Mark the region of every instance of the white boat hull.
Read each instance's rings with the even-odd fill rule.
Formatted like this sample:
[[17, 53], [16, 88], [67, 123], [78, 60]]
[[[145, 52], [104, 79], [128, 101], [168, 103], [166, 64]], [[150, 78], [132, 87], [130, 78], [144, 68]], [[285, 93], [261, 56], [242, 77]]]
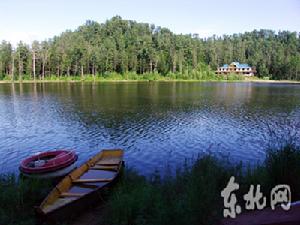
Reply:
[[30, 174], [22, 172], [20, 173], [26, 177], [42, 179], [46, 179], [53, 178], [62, 177], [68, 174], [75, 169], [76, 169], [77, 166], [76, 163], [74, 163], [67, 167], [51, 172], [44, 173]]

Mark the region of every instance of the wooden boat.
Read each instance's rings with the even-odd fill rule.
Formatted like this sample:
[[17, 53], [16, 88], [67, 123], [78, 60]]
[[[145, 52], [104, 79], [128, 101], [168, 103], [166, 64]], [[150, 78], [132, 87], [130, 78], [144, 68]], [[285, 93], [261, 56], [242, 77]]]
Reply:
[[56, 186], [48, 195], [37, 209], [38, 216], [42, 217], [42, 219], [48, 219], [53, 220], [62, 219], [73, 214], [80, 212], [85, 208], [96, 202], [102, 201], [101, 193], [115, 181], [120, 173], [123, 163], [123, 150], [117, 149], [112, 150], [103, 150], [76, 169], [64, 178]]

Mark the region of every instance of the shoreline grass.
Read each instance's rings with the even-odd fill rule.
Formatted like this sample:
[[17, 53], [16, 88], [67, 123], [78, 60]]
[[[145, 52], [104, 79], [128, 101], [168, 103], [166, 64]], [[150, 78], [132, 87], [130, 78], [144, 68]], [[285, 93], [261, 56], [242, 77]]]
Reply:
[[69, 79], [67, 80], [64, 79], [60, 80], [24, 80], [18, 81], [20, 80], [15, 81], [7, 80], [0, 80], [0, 84], [20, 84], [25, 83], [23, 84], [46, 83], [98, 83], [124, 83], [155, 82], [188, 82], [198, 82], [200, 83], [213, 82], [234, 83], [232, 82], [249, 83], [263, 83], [294, 84], [300, 84], [300, 81], [288, 80], [265, 80], [259, 79], [231, 80], [205, 80], [187, 79], [189, 80], [184, 79], [180, 79], [150, 80], [124, 80], [126, 79], [118, 80], [107, 79], [97, 80], [75, 80]]
[[20, 179], [13, 174], [1, 174], [0, 177], [0, 224], [11, 225], [30, 225], [36, 224], [34, 206], [38, 205], [48, 193], [51, 189], [51, 183], [46, 180]]
[[196, 160], [192, 167], [178, 172], [175, 177], [170, 177], [164, 180], [158, 177], [152, 181], [148, 181], [144, 178], [131, 171], [127, 172], [110, 197], [104, 213], [106, 219], [105, 224], [115, 225], [119, 224], [128, 225], [137, 225], [141, 224], [154, 225], [166, 224], [179, 225], [186, 224], [195, 225], [199, 224], [203, 225], [218, 224], [223, 217], [223, 199], [220, 194], [227, 184], [231, 176], [235, 176], [235, 182], [239, 183], [240, 188], [236, 191], [238, 202], [242, 207], [243, 212], [247, 212], [244, 207], [245, 202], [243, 198], [244, 194], [248, 193], [251, 184], [256, 185], [261, 185], [261, 190], [263, 194], [267, 199], [267, 207], [269, 206], [270, 200], [270, 192], [272, 188], [279, 184], [286, 184], [290, 185], [292, 194], [292, 201], [300, 200], [300, 182], [299, 178], [300, 170], [300, 148], [293, 145], [288, 144], [279, 149], [268, 149], [266, 158], [264, 162], [256, 167], [247, 168], [244, 172], [241, 165], [233, 165], [227, 162], [222, 161], [211, 155], [206, 155]]
[[[243, 194], [247, 193], [251, 184], [255, 185], [260, 184], [261, 190], [268, 200], [270, 191], [276, 184], [286, 184], [291, 185], [292, 201], [300, 200], [300, 182], [299, 178], [300, 170], [300, 148], [290, 143], [278, 149], [268, 149], [266, 159], [262, 164], [243, 170], [241, 165], [234, 165], [210, 155], [206, 155], [197, 159], [191, 167], [184, 167], [176, 171], [176, 175], [163, 178], [156, 174], [150, 180], [132, 170], [126, 168], [123, 175], [117, 184], [108, 194], [103, 213], [103, 218], [99, 219], [99, 224], [103, 223], [107, 225], [123, 224], [138, 225], [142, 224], [151, 225], [170, 224], [174, 225], [189, 224], [215, 224], [222, 218], [223, 200], [220, 194], [227, 184], [231, 176], [235, 176], [236, 180], [240, 185], [240, 189], [236, 192], [239, 204], [243, 202]], [[54, 185], [46, 181], [17, 179], [14, 174], [1, 174], [0, 179], [0, 224], [13, 225], [28, 225], [35, 224], [34, 206], [38, 205]]]
[[31, 76], [24, 76], [22, 80], [17, 79], [12, 81], [11, 77], [5, 77], [1, 80], [0, 78], [0, 83], [46, 83], [75, 82], [73, 83], [82, 82], [147, 82], [151, 81], [160, 82], [251, 82], [274, 83], [300, 83], [300, 81], [290, 80], [272, 80], [263, 78], [253, 77], [245, 77], [241, 75], [231, 74], [224, 76], [216, 75], [210, 72], [201, 72], [195, 71], [187, 75], [183, 74], [171, 73], [164, 76], [160, 74], [156, 73], [147, 73], [140, 75], [135, 73], [121, 74], [113, 73], [92, 75], [88, 74], [83, 76], [65, 76], [59, 77], [55, 75], [48, 76], [44, 79], [39, 78], [34, 80]]

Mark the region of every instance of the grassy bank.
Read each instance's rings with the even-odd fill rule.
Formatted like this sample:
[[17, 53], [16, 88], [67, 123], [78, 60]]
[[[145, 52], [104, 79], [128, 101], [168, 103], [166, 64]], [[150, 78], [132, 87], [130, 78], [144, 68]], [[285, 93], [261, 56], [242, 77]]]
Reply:
[[267, 156], [264, 163], [254, 168], [245, 169], [242, 165], [237, 165], [233, 166], [229, 162], [225, 162], [211, 156], [205, 156], [197, 160], [191, 168], [187, 168], [177, 172], [176, 176], [162, 180], [157, 177], [151, 181], [132, 173], [127, 173], [123, 178], [107, 204], [105, 218], [107, 218], [106, 224], [156, 224], [154, 225], [165, 224], [179, 225], [186, 224], [200, 224], [205, 225], [216, 224], [223, 217], [223, 198], [220, 197], [221, 192], [226, 186], [231, 176], [235, 176], [235, 181], [240, 184], [240, 189], [236, 192], [239, 204], [243, 207], [245, 203], [242, 196], [247, 193], [251, 184], [260, 184], [262, 189], [263, 194], [267, 197], [267, 204], [269, 204], [269, 198], [271, 189], [279, 184], [288, 184], [291, 186], [292, 200], [300, 200], [300, 182], [299, 178], [300, 170], [300, 149], [291, 145], [287, 145], [281, 149], [276, 149], [268, 150]]
[[[243, 194], [247, 193], [251, 184], [260, 184], [264, 195], [267, 199], [268, 204], [270, 191], [276, 184], [287, 184], [291, 185], [292, 201], [300, 200], [300, 182], [299, 178], [300, 170], [300, 148], [293, 145], [287, 145], [279, 149], [271, 149], [267, 151], [267, 156], [264, 162], [256, 167], [246, 168], [241, 165], [233, 165], [226, 161], [218, 159], [209, 155], [204, 156], [196, 160], [192, 167], [184, 167], [177, 171], [175, 176], [168, 176], [163, 179], [155, 173], [151, 178], [146, 178], [127, 168], [121, 179], [109, 195], [103, 211], [103, 216], [104, 224], [116, 225], [153, 224], [157, 225], [164, 224], [180, 225], [185, 224], [215, 224], [222, 218], [223, 200], [220, 195], [221, 191], [225, 188], [231, 176], [235, 176], [236, 180], [240, 185], [240, 189], [236, 192], [238, 199], [238, 203], [242, 206], [244, 205]], [[17, 181], [13, 175], [2, 175], [0, 178], [0, 224], [35, 224], [33, 206], [39, 204], [42, 199], [47, 193], [51, 185], [46, 182], [23, 180]]]
[[51, 183], [47, 181], [19, 179], [12, 174], [2, 174], [0, 177], [0, 225], [8, 225], [12, 224], [17, 225], [28, 225], [35, 224], [34, 206], [38, 205], [51, 189]]
[[140, 82], [151, 81], [174, 82], [250, 82], [273, 83], [300, 83], [300, 81], [290, 80], [274, 80], [266, 79], [255, 77], [245, 77], [238, 75], [233, 74], [228, 76], [210, 76], [197, 78], [183, 77], [174, 75], [172, 76], [164, 76], [157, 74], [151, 74], [139, 75], [133, 74], [129, 75], [115, 74], [110, 74], [105, 76], [103, 75], [95, 75], [97, 76], [89, 75], [85, 75], [82, 77], [76, 76], [62, 77], [58, 77], [54, 75], [47, 77], [44, 79], [35, 79], [35, 80], [30, 77], [26, 76], [21, 80], [13, 80], [9, 77], [5, 77], [4, 79], [0, 79], [0, 83], [48, 83], [71, 82]]
[[41, 82], [58, 82], [62, 81], [79, 82], [85, 81], [89, 82], [114, 81], [223, 81], [231, 81], [242, 80], [246, 79], [242, 75], [230, 74], [227, 76], [221, 76], [217, 75], [210, 71], [193, 71], [191, 72], [182, 74], [180, 73], [169, 73], [165, 75], [162, 75], [158, 73], [143, 73], [145, 74], [129, 73], [122, 74], [114, 73], [109, 73], [93, 75], [89, 75], [89, 74], [81, 76], [61, 76], [59, 77], [55, 75], [48, 76], [44, 79], [40, 78], [33, 80], [32, 76], [23, 76], [21, 80], [17, 79], [13, 80], [11, 76], [6, 76], [1, 79], [2, 82], [34, 82], [32, 81]]

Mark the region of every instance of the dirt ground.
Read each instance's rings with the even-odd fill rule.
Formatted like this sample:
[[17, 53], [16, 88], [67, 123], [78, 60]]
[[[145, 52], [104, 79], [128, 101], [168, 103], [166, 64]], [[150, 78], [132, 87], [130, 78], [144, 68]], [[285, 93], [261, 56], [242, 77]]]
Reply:
[[103, 223], [103, 219], [102, 215], [103, 211], [103, 204], [102, 206], [100, 205], [101, 206], [97, 206], [94, 208], [88, 209], [80, 215], [78, 217], [74, 218], [72, 222], [68, 225], [102, 225]]

